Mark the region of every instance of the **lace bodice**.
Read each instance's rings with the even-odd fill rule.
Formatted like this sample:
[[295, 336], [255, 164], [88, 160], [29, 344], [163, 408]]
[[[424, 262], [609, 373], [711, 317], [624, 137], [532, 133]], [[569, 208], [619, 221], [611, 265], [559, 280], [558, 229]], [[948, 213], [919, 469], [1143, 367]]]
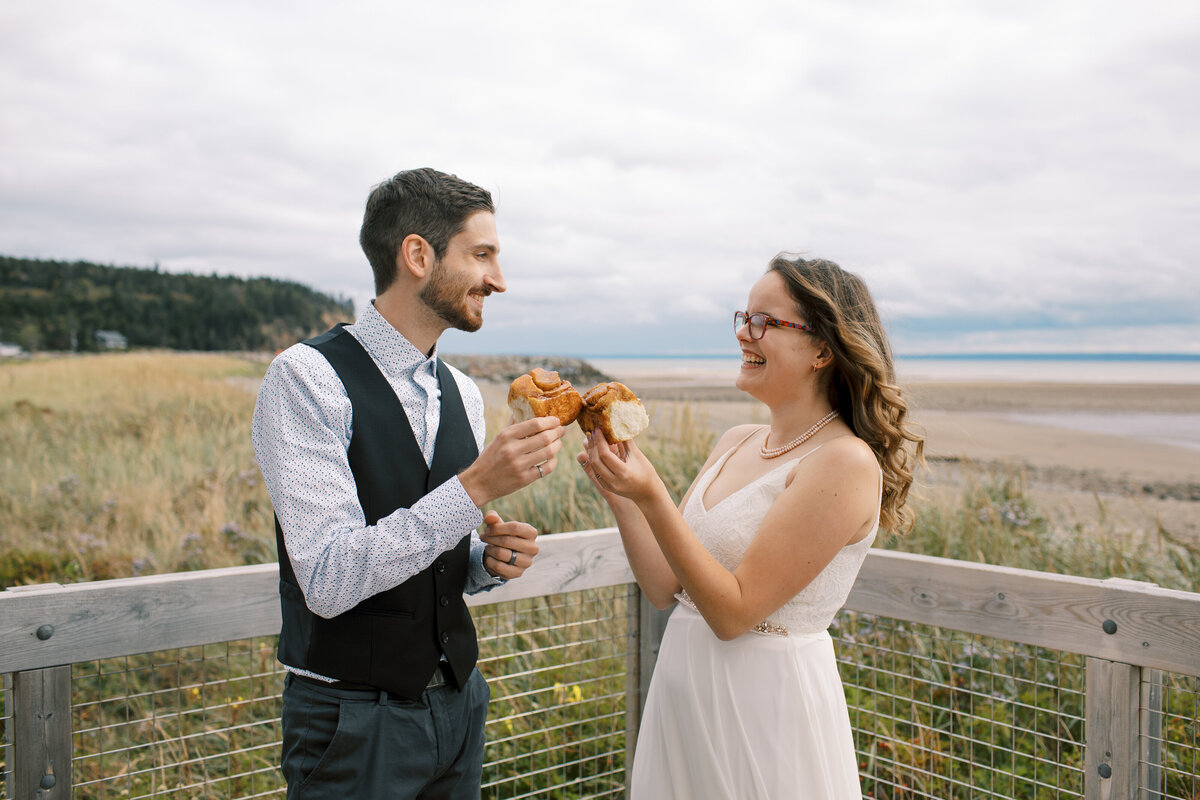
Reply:
[[[802, 455], [779, 464], [774, 469], [730, 495], [709, 509], [705, 508], [703, 499], [706, 490], [736, 447], [723, 455], [698, 481], [684, 509], [684, 518], [706, 549], [731, 572], [737, 568], [771, 505], [782, 491], [791, 468], [817, 450], [820, 446]], [[878, 529], [878, 512], [874, 527], [864, 539], [843, 547], [827, 566], [798, 594], [765, 620], [767, 631], [779, 625], [796, 634], [814, 633], [826, 630], [846, 600]]]

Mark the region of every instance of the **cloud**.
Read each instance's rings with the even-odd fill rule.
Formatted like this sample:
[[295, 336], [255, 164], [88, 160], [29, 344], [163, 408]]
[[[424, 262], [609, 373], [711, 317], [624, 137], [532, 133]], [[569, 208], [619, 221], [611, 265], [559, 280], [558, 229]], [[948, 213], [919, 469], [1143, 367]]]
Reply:
[[562, 352], [717, 352], [732, 345], [727, 319], [773, 254], [786, 249], [834, 259], [867, 279], [900, 346], [982, 347], [1104, 345], [1105, 320], [1121, 319], [1122, 343], [1154, 350], [1195, 349], [1200, 165], [1197, 152], [1200, 6], [1170, 1], [1145, 8], [1114, 2], [970, 4], [794, 3], [668, 5], [517, 3], [405, 4], [48, 2], [0, 10], [0, 134], [0, 253], [293, 279], [366, 302], [372, 279], [356, 243], [362, 205], [370, 186], [400, 169], [428, 165], [454, 172], [495, 192], [509, 292], [490, 301], [484, 333], [462, 340], [475, 351], [526, 350], [544, 339], [530, 321], [544, 320]]

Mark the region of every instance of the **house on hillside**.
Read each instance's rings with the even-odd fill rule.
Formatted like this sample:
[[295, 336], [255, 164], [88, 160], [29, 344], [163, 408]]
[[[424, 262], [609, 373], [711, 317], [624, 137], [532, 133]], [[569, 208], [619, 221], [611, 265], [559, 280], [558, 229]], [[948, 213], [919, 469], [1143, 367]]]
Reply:
[[94, 334], [94, 338], [101, 349], [124, 350], [128, 348], [128, 343], [126, 337], [119, 332], [107, 330], [96, 330]]

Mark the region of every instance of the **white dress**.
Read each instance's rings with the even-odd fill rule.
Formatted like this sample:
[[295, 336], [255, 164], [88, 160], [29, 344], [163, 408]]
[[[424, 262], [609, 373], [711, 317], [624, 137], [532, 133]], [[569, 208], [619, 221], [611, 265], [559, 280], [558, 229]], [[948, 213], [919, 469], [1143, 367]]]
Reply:
[[[806, 588], [755, 629], [731, 641], [720, 641], [684, 594], [669, 618], [648, 693], [647, 703], [637, 742], [630, 787], [630, 800], [789, 800], [862, 800], [845, 697], [827, 627], [846, 599], [878, 528], [878, 515], [869, 536], [843, 548]], [[785, 462], [707, 510], [704, 506], [704, 493], [735, 448], [721, 457], [697, 484], [684, 509], [684, 518], [706, 548], [727, 568], [733, 571], [739, 564], [772, 502], [780, 495], [792, 466], [819, 448]]]

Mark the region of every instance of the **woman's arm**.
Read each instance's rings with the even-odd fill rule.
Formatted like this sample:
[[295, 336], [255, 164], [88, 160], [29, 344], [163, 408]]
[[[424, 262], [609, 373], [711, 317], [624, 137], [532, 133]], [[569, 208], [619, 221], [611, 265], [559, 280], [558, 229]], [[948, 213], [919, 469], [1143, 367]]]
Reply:
[[665, 609], [675, 602], [674, 595], [680, 591], [681, 585], [664, 556], [640, 510], [631, 500], [606, 492], [605, 496], [616, 520], [626, 555], [640, 589], [657, 609]]
[[[682, 589], [680, 582], [655, 538], [645, 517], [635, 502], [612, 491], [596, 480], [595, 471], [589, 468], [589, 456], [586, 451], [578, 454], [577, 459], [614, 514], [626, 554], [639, 587], [655, 607], [663, 610], [675, 602], [674, 595]], [[705, 473], [717, 458], [748, 432], [750, 426], [740, 426], [723, 435], [696, 477]], [[599, 439], [597, 444], [614, 453], [619, 458], [628, 456], [628, 449], [625, 445], [611, 446]], [[695, 485], [695, 479], [677, 508], [681, 509], [686, 505]]]
[[842, 547], [866, 534], [873, 523], [878, 506], [878, 466], [869, 448], [855, 437], [832, 440], [798, 465], [790, 482], [768, 512], [737, 571], [730, 572], [708, 552], [691, 531], [647, 459], [635, 445], [628, 446], [625, 460], [589, 439], [588, 457], [596, 462], [595, 475], [614, 492], [635, 502], [670, 568], [719, 639], [727, 640], [740, 636], [795, 596], [827, 565]]

